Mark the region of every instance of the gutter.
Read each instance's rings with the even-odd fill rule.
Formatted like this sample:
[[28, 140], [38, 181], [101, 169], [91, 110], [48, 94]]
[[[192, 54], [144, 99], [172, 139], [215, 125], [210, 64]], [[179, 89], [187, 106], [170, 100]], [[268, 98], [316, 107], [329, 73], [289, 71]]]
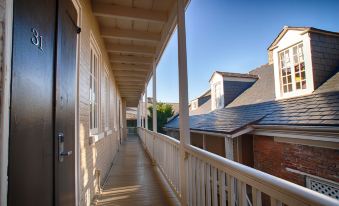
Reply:
[[[237, 132], [232, 134], [228, 134], [219, 132], [215, 132], [200, 130], [190, 129], [190, 132], [202, 134], [217, 136], [227, 138], [235, 138], [244, 134], [252, 132], [254, 130], [253, 127], [247, 126], [249, 127], [246, 127]], [[168, 130], [172, 130], [179, 131], [179, 129], [177, 128], [171, 128], [166, 127], [162, 128], [166, 131]]]
[[299, 131], [314, 132], [322, 133], [326, 132], [327, 133], [339, 133], [339, 125], [331, 126], [298, 126], [280, 125], [253, 125], [251, 126], [255, 129], [260, 129], [279, 130], [286, 130], [291, 131], [291, 130], [295, 131]]

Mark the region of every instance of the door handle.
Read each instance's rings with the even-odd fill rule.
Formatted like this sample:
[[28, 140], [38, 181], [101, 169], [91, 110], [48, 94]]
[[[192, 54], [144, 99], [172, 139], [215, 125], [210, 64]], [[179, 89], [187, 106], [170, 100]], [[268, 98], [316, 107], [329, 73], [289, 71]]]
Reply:
[[69, 152], [63, 152], [59, 154], [62, 156], [70, 156], [72, 153], [72, 151], [67, 151]]
[[64, 151], [64, 134], [63, 132], [59, 132], [58, 135], [58, 156], [59, 162], [63, 162], [65, 156], [66, 157], [72, 155], [72, 151]]

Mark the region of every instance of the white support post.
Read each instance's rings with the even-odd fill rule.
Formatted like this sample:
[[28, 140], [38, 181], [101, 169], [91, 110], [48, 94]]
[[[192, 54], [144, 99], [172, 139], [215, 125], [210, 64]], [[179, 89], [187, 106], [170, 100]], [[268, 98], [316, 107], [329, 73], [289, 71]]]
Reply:
[[142, 96], [144, 95], [141, 95], [140, 102], [140, 117], [141, 125], [139, 125], [143, 128], [144, 127], [143, 114], [144, 113], [143, 110], [143, 105]]
[[156, 107], [157, 103], [156, 88], [156, 65], [154, 62], [153, 67], [153, 131], [156, 132], [157, 132], [157, 112]]
[[147, 82], [145, 85], [145, 115], [144, 113], [145, 117], [145, 129], [148, 130], [148, 122], [147, 107], [148, 102], [147, 95]]
[[184, 0], [177, 0], [177, 4], [178, 28], [177, 33], [178, 31], [178, 50], [179, 88], [179, 112], [180, 118], [179, 122], [180, 134], [180, 177], [181, 205], [187, 205], [187, 191], [185, 165], [185, 151], [184, 149], [186, 144], [190, 144], [190, 134], [189, 121], [188, 98], [188, 87], [187, 66], [186, 43], [185, 20], [185, 9]]
[[137, 107], [137, 127], [140, 127], [140, 110], [139, 112], [140, 108], [140, 100], [139, 103]]

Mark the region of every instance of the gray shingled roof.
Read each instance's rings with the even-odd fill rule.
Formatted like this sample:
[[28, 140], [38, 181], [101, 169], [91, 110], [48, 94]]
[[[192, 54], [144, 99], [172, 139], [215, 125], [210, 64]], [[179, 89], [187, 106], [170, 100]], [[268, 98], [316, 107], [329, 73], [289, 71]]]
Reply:
[[[272, 101], [261, 103], [220, 109], [204, 115], [190, 116], [190, 127], [192, 130], [196, 130], [230, 134], [234, 133], [244, 128], [248, 125], [254, 124], [259, 125], [279, 125], [302, 126], [339, 126], [339, 92], [315, 93], [310, 95], [277, 101]], [[175, 118], [164, 126], [167, 128], [178, 128], [179, 122], [179, 118]]]
[[252, 78], [257, 79], [258, 77], [257, 75], [251, 74], [234, 73], [230, 72], [226, 72], [216, 71], [216, 73], [218, 73], [225, 77], [232, 77], [247, 78]]
[[250, 74], [253, 74], [258, 76], [259, 78], [253, 85], [236, 98], [230, 103], [226, 107], [231, 107], [244, 105], [253, 104], [270, 101], [273, 101], [275, 98], [274, 72], [273, 65], [266, 64], [251, 71], [250, 70]]
[[326, 92], [331, 91], [339, 91], [339, 72], [338, 72], [335, 74], [329, 79], [325, 82], [319, 87], [318, 88], [315, 92], [318, 93]]
[[209, 113], [211, 110], [211, 98], [210, 98], [195, 110], [193, 110], [189, 111], [189, 114], [190, 116], [204, 114]]

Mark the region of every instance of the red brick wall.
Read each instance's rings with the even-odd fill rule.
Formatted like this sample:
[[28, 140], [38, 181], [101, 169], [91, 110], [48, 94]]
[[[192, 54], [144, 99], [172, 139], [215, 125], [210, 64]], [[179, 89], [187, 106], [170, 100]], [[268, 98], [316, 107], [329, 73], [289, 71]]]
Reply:
[[225, 144], [224, 139], [225, 138], [216, 136], [210, 135], [205, 135], [206, 149], [208, 151], [221, 156], [224, 157], [225, 157]]
[[261, 136], [254, 136], [253, 148], [254, 150], [254, 167], [257, 169], [279, 177], [303, 186], [305, 186], [305, 176], [290, 172], [285, 169], [290, 168], [337, 182], [339, 182], [339, 150], [329, 149], [317, 147], [302, 145], [274, 142], [273, 137]]

